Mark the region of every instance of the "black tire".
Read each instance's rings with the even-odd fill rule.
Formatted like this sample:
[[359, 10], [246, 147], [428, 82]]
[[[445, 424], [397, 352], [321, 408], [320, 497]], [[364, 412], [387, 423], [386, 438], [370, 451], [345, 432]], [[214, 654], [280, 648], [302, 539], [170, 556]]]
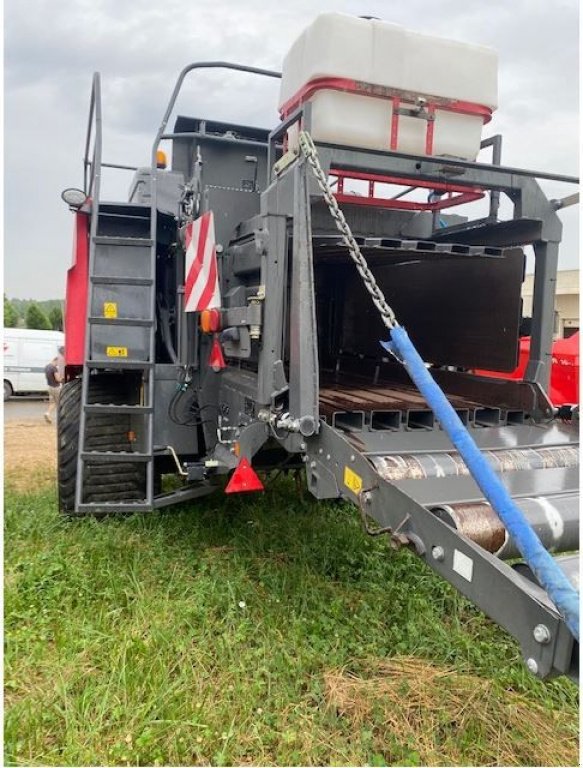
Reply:
[[11, 398], [13, 394], [13, 390], [12, 386], [9, 381], [5, 380], [4, 381], [4, 402], [8, 401]]
[[[78, 378], [62, 386], [57, 414], [58, 483], [59, 510], [66, 515], [74, 514], [77, 477], [77, 459], [79, 443], [82, 380]], [[84, 488], [83, 501], [87, 503], [136, 501], [146, 499], [146, 474], [144, 464], [127, 462], [100, 464], [86, 462], [84, 472]], [[85, 449], [105, 451], [132, 451], [128, 438], [131, 418], [127, 415], [105, 414], [88, 414], [86, 420]], [[91, 376], [89, 403], [127, 404], [127, 384], [123, 376], [111, 375]], [[95, 514], [103, 515], [105, 510]]]

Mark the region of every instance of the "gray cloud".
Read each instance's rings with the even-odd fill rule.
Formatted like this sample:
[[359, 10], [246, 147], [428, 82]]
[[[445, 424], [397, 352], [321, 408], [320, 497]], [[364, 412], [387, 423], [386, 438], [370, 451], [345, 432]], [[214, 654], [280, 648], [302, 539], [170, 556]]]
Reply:
[[[574, 0], [512, 0], [385, 1], [377, 0], [297, 0], [292, 4], [277, 4], [262, 0], [203, 0], [143, 0], [139, 4], [110, 0], [5, 0], [5, 282], [8, 295], [42, 297], [62, 296], [72, 245], [72, 218], [59, 198], [62, 188], [81, 183], [81, 162], [92, 71], [103, 72], [104, 156], [108, 161], [145, 165], [158, 123], [179, 70], [192, 60], [223, 59], [279, 69], [284, 53], [302, 28], [319, 12], [332, 10], [373, 15], [422, 31], [496, 47], [500, 60], [500, 108], [488, 130], [503, 132], [505, 164], [576, 174], [578, 158], [578, 3]], [[179, 103], [178, 112], [270, 127], [276, 121], [277, 86], [240, 75], [212, 72], [192, 79]], [[565, 237], [561, 264], [565, 267], [577, 265], [577, 210], [565, 211]], [[108, 195], [123, 195], [130, 177], [118, 172], [106, 177], [105, 189]], [[570, 190], [550, 183], [545, 188], [550, 195], [564, 195]]]

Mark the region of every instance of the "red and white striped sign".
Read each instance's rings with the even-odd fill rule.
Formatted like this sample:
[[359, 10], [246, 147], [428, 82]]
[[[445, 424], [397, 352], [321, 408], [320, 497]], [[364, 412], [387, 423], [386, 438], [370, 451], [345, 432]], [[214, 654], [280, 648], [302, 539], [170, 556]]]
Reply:
[[185, 243], [186, 247], [185, 260], [185, 311], [190, 312], [220, 307], [221, 300], [218, 276], [215, 242], [214, 217], [211, 210], [194, 221], [187, 224], [185, 230]]

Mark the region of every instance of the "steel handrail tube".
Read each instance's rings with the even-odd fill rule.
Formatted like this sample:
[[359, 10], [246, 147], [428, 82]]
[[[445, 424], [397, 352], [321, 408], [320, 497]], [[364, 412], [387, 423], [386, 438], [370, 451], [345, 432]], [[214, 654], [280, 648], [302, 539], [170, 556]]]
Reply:
[[[88, 123], [86, 137], [84, 160], [84, 191], [89, 197], [91, 194], [92, 186], [96, 176], [96, 170], [101, 163], [102, 145], [102, 126], [101, 97], [100, 76], [99, 72], [95, 72], [93, 76]], [[93, 157], [90, 162], [89, 155], [94, 122], [95, 124], [95, 131], [93, 153]], [[87, 168], [91, 166], [91, 173], [88, 185], [87, 176]]]
[[196, 62], [186, 66], [180, 73], [172, 93], [152, 147], [151, 162], [152, 172], [156, 167], [156, 154], [161, 139], [187, 74], [196, 69], [227, 69], [279, 79], [281, 78], [281, 72], [243, 65], [222, 61], [209, 61], [207, 62]]

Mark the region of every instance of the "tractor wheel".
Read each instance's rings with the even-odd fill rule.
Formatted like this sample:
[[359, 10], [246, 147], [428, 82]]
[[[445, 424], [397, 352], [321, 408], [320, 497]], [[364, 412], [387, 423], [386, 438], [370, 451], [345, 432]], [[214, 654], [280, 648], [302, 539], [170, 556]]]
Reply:
[[[77, 477], [77, 459], [79, 443], [82, 380], [78, 378], [64, 385], [59, 399], [57, 429], [58, 439], [58, 491], [60, 512], [69, 515], [74, 514]], [[87, 503], [108, 502], [125, 502], [145, 499], [146, 494], [146, 472], [143, 464], [127, 462], [101, 464], [84, 462], [84, 488], [83, 501]], [[132, 451], [128, 436], [131, 428], [129, 415], [103, 414], [88, 414], [85, 423], [85, 449], [103, 451]], [[121, 376], [111, 375], [91, 376], [90, 403], [122, 404], [127, 402], [127, 384]]]

